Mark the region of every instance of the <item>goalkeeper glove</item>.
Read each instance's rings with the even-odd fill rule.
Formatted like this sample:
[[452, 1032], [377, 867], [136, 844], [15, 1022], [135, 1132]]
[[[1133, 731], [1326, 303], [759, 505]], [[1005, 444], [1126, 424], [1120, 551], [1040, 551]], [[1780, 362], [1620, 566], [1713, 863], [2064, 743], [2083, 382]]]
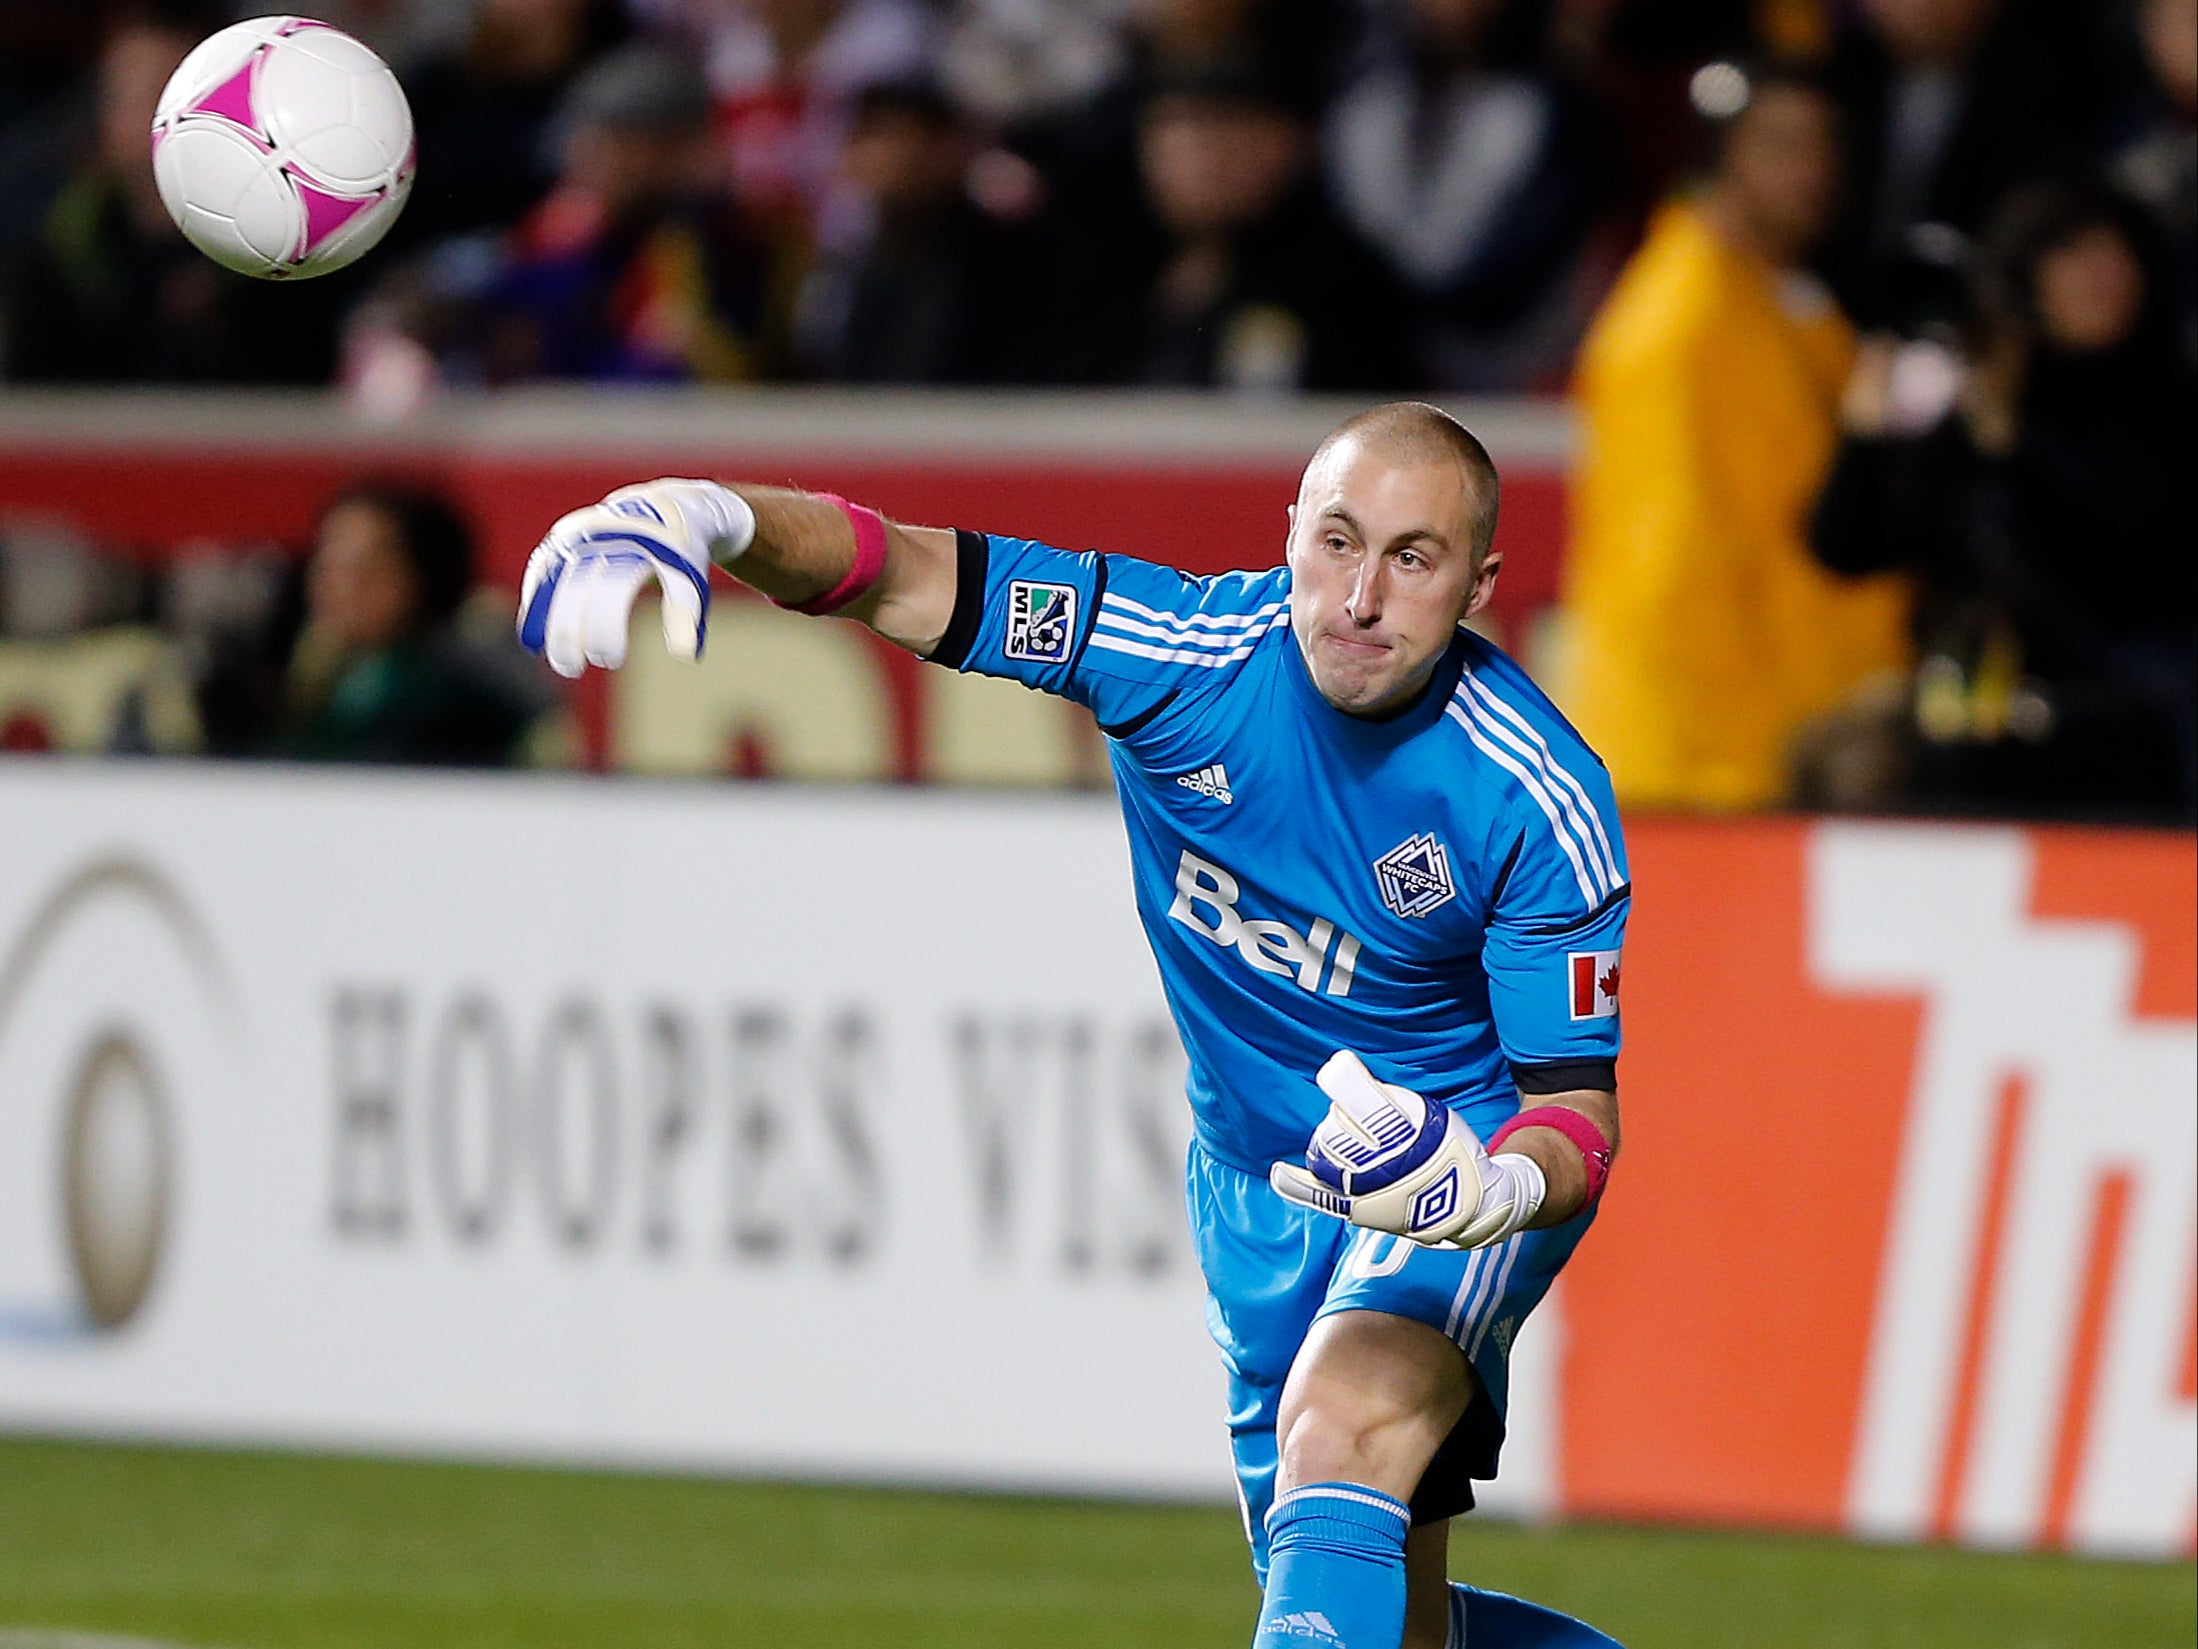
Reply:
[[713, 561], [730, 565], [754, 539], [755, 519], [747, 501], [718, 483], [702, 480], [665, 479], [618, 489], [602, 502], [561, 516], [531, 554], [522, 583], [517, 625], [520, 644], [545, 658], [559, 674], [577, 678], [588, 664], [618, 669], [626, 660], [628, 619], [641, 588], [653, 578], [662, 592], [661, 618], [666, 647], [676, 658], [697, 659], [703, 646], [710, 595], [709, 570]]
[[1288, 1200], [1364, 1227], [1389, 1232], [1431, 1246], [1468, 1249], [1503, 1240], [1526, 1226], [1540, 1209], [1548, 1186], [1536, 1161], [1514, 1151], [1491, 1156], [1462, 1117], [1406, 1088], [1378, 1081], [1354, 1052], [1334, 1053], [1315, 1078], [1332, 1105], [1312, 1136], [1304, 1167], [1277, 1161], [1270, 1170], [1271, 1187]]

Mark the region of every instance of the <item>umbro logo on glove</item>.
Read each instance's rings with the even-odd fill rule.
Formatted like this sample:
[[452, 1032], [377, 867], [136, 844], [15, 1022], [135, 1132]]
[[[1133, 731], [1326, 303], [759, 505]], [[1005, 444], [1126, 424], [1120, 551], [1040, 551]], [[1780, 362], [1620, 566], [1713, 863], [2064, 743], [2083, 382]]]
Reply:
[[1355, 1052], [1340, 1050], [1325, 1063], [1314, 1079], [1332, 1104], [1314, 1133], [1303, 1165], [1277, 1161], [1269, 1171], [1275, 1192], [1302, 1206], [1432, 1246], [1471, 1248], [1504, 1239], [1524, 1228], [1539, 1211], [1548, 1189], [1541, 1168], [1530, 1158], [1514, 1152], [1491, 1156], [1463, 1117], [1403, 1087], [1378, 1081]]

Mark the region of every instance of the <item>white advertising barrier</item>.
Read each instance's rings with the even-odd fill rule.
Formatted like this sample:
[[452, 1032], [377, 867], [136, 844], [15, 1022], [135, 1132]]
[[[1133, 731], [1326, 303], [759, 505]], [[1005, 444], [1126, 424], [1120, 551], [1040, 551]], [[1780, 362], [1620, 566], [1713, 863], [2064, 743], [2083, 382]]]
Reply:
[[[1222, 1498], [1230, 1493], [1220, 1375], [1182, 1215], [1183, 1063], [1131, 905], [1122, 832], [1110, 801], [612, 784], [579, 780], [8, 763], [0, 773], [0, 1425], [102, 1434], [307, 1444], [1081, 1492]], [[1494, 1507], [1548, 1505], [1555, 1479], [1548, 1392], [1558, 1334], [1538, 1323], [1522, 1341], [1512, 1457]]]

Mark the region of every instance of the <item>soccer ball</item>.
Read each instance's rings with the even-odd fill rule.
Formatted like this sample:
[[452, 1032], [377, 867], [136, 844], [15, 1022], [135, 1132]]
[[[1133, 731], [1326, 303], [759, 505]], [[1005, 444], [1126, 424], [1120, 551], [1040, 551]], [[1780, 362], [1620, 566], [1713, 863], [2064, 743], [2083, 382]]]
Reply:
[[338, 30], [304, 17], [272, 16], [243, 21], [210, 36], [185, 58], [162, 92], [151, 134], [153, 167], [161, 199], [184, 235], [205, 254], [228, 269], [265, 279], [302, 279], [341, 268], [364, 254], [388, 231], [407, 198], [415, 169], [411, 111], [393, 74], [371, 50]]

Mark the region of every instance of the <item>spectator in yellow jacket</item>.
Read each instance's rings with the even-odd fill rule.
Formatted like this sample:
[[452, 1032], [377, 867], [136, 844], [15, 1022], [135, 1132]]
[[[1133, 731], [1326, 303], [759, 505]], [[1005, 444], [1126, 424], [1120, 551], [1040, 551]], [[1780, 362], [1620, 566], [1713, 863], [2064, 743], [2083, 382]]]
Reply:
[[1805, 542], [1808, 514], [1837, 442], [1837, 409], [1854, 350], [1852, 329], [1803, 262], [1828, 225], [1839, 190], [1835, 106], [1802, 73], [1713, 65], [1695, 77], [1695, 103], [1709, 125], [1714, 158], [1698, 191], [1665, 206], [1595, 322], [1583, 352], [1577, 390], [1581, 432], [1557, 697], [1608, 762], [1622, 803], [1720, 809], [1774, 805], [1786, 796], [1788, 748], [1797, 730], [1904, 660], [1905, 592], [1895, 581], [1839, 582], [1818, 569]]

